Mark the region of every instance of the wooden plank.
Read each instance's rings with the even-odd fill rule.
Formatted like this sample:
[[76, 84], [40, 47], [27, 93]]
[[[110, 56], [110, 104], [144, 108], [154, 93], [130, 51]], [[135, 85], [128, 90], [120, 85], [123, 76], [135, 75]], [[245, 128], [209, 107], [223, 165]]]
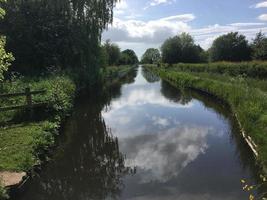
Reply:
[[[26, 109], [30, 107], [27, 105], [17, 105], [19, 106], [14, 106], [0, 107], [0, 111], [7, 111], [21, 109]], [[31, 105], [31, 108], [36, 107], [46, 106], [48, 103], [46, 102], [42, 102], [40, 103], [36, 103]]]
[[[0, 98], [6, 98], [15, 97], [22, 96], [26, 96], [26, 93], [24, 92], [17, 92], [19, 93], [5, 94], [0, 94]], [[40, 90], [38, 91], [32, 91], [29, 93], [34, 95], [35, 94], [42, 94], [46, 93], [46, 90]]]

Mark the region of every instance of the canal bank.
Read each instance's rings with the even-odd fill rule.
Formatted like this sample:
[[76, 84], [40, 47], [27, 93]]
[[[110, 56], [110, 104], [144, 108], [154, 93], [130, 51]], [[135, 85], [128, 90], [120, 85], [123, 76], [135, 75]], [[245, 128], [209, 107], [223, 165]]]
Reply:
[[[58, 110], [57, 115], [53, 117], [49, 117], [49, 121], [42, 122], [42, 121], [12, 125], [6, 126], [1, 128], [0, 133], [1, 140], [0, 145], [0, 155], [1, 161], [0, 166], [0, 176], [2, 188], [0, 190], [0, 198], [6, 198], [6, 190], [11, 190], [13, 191], [22, 186], [37, 169], [37, 171], [42, 167], [40, 166], [51, 159], [53, 153], [57, 146], [56, 140], [58, 140], [59, 136], [62, 137], [61, 133], [62, 125], [64, 126], [66, 118], [71, 112], [74, 103], [75, 89], [71, 89], [69, 85], [63, 84], [60, 82], [55, 84], [54, 84], [52, 88], [57, 88], [56, 92], [52, 93], [55, 98], [62, 97], [61, 101], [57, 101], [57, 104], [52, 106], [57, 106]], [[110, 77], [105, 73], [103, 74], [104, 84], [108, 84], [112, 85], [115, 82], [126, 77], [135, 67], [126, 66], [113, 69], [114, 73]], [[47, 109], [43, 112], [41, 110], [35, 111], [35, 115], [46, 115]], [[66, 109], [60, 110], [60, 109], [66, 107]], [[50, 94], [50, 90], [46, 93]], [[24, 160], [25, 156], [28, 160]], [[106, 77], [108, 77], [108, 83]]]
[[256, 88], [251, 88], [246, 85], [238, 83], [235, 84], [223, 82], [219, 80], [214, 80], [206, 78], [188, 73], [180, 72], [169, 70], [165, 68], [161, 68], [151, 65], [147, 65], [146, 68], [156, 73], [164, 79], [176, 87], [181, 88], [191, 88], [207, 94], [222, 100], [230, 106], [231, 111], [235, 117], [240, 129], [240, 133], [250, 148], [262, 169], [265, 174], [267, 173], [267, 161], [266, 163], [267, 155], [266, 156], [267, 151], [266, 134], [265, 136], [267, 122], [266, 121], [265, 116], [267, 97], [267, 95], [263, 92]]
[[73, 115], [66, 123], [64, 130], [64, 136], [60, 148], [52, 160], [38, 176], [34, 177], [14, 195], [13, 199], [20, 200], [51, 199], [49, 200], [122, 199], [213, 199], [217, 200], [226, 199], [240, 200], [249, 198], [249, 194], [243, 191], [239, 180], [245, 179], [252, 184], [256, 184], [258, 170], [253, 157], [248, 148], [236, 132], [237, 126], [233, 122], [228, 109], [213, 99], [190, 91], [180, 91], [148, 71], [139, 67], [138, 73], [128, 80], [121, 86], [116, 84], [108, 90], [82, 97], [74, 109]]

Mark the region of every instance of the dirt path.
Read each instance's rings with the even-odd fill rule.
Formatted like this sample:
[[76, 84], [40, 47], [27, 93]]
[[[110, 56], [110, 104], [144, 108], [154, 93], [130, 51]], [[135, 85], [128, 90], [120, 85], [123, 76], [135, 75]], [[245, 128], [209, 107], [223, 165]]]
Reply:
[[22, 184], [23, 179], [26, 175], [26, 173], [24, 172], [17, 172], [19, 173], [13, 172], [0, 172], [0, 179], [2, 182], [4, 187], [9, 187], [19, 185], [21, 182]]

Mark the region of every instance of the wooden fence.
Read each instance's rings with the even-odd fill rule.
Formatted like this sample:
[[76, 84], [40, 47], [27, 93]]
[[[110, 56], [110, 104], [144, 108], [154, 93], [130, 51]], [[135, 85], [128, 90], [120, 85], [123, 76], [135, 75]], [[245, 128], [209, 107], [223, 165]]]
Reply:
[[35, 107], [37, 107], [42, 106], [47, 104], [46, 102], [38, 103], [33, 103], [32, 100], [32, 95], [41, 94], [47, 93], [46, 92], [46, 90], [31, 91], [30, 88], [25, 88], [24, 92], [21, 92], [9, 94], [0, 94], [0, 99], [7, 98], [13, 98], [23, 96], [25, 96], [25, 105], [15, 105], [3, 107], [0, 107], [0, 111], [6, 111], [20, 109], [27, 109], [31, 110]]

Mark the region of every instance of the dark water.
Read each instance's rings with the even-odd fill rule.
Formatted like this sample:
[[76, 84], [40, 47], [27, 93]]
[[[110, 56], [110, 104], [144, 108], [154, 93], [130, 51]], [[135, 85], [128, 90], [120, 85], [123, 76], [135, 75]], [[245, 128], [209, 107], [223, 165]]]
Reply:
[[28, 182], [13, 198], [17, 200], [90, 200], [106, 199], [147, 200], [235, 200], [248, 199], [248, 194], [242, 191], [240, 180], [245, 179], [254, 184], [257, 169], [254, 165], [253, 156], [241, 139], [238, 130], [229, 113], [228, 109], [219, 102], [191, 91], [179, 91], [152, 74], [139, 68], [137, 74], [133, 73], [132, 77], [128, 77], [122, 86], [118, 84], [105, 91], [81, 99], [76, 107], [72, 118], [68, 120], [64, 130], [64, 138], [61, 142], [60, 147], [53, 159], [40, 174]]

